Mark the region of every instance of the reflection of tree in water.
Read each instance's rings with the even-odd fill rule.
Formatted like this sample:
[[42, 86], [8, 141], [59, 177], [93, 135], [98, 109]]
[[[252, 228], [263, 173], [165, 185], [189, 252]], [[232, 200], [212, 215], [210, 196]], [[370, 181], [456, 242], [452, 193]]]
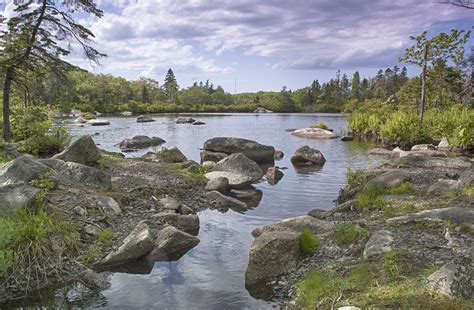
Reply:
[[88, 288], [88, 287], [79, 282], [75, 282], [58, 288], [53, 288], [37, 292], [27, 299], [24, 299], [10, 302], [6, 304], [0, 304], [0, 308], [6, 307], [4, 308], [7, 309], [24, 307], [33, 308], [37, 307], [40, 308], [57, 308], [61, 309], [82, 308], [92, 308], [103, 307], [107, 305], [107, 300], [105, 296], [104, 297], [99, 289]]

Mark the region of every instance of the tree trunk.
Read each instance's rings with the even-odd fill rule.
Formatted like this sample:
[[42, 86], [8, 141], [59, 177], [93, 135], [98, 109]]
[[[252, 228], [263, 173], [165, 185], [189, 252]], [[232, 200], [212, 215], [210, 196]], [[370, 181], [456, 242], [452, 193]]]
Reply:
[[10, 97], [11, 83], [13, 78], [14, 70], [12, 67], [7, 67], [6, 74], [3, 87], [3, 137], [5, 141], [10, 141], [12, 138], [12, 133], [10, 125]]
[[423, 64], [421, 77], [422, 83], [421, 97], [419, 109], [419, 116], [421, 121], [423, 120], [425, 104], [426, 100], [426, 73], [428, 57], [428, 44], [426, 44], [425, 47], [424, 51]]

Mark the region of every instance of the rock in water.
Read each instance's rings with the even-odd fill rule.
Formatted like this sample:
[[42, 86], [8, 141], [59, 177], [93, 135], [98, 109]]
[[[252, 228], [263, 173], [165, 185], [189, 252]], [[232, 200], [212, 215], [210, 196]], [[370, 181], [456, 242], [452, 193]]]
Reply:
[[143, 115], [139, 115], [141, 116], [138, 116], [136, 122], [141, 123], [152, 122], [156, 121], [154, 119], [148, 116]]
[[269, 184], [277, 184], [279, 181], [284, 175], [282, 171], [277, 167], [269, 167], [265, 175], [267, 180]]
[[346, 135], [342, 137], [341, 140], [341, 141], [345, 142], [347, 141], [351, 141], [355, 138], [352, 136]]
[[136, 136], [131, 139], [126, 139], [122, 141], [119, 145], [120, 149], [124, 152], [132, 152], [137, 150], [154, 146], [157, 146], [166, 142], [166, 141], [158, 137], [138, 136]]
[[172, 226], [167, 226], [156, 233], [155, 243], [155, 247], [152, 252], [148, 254], [147, 259], [154, 261], [174, 261], [179, 259], [187, 252], [198, 244], [199, 244], [200, 240], [196, 237], [182, 231]]
[[99, 150], [95, 144], [91, 136], [87, 135], [81, 137], [73, 142], [62, 152], [52, 157], [56, 159], [62, 160], [68, 162], [73, 162], [85, 165], [95, 165], [101, 157]]
[[337, 138], [337, 135], [332, 132], [331, 131], [319, 128], [302, 128], [304, 129], [299, 129], [292, 132], [292, 134], [299, 137], [317, 139], [332, 139]]
[[234, 173], [239, 174], [250, 177], [252, 182], [255, 182], [259, 180], [263, 177], [263, 172], [256, 162], [250, 159], [242, 153], [235, 153], [225, 158], [217, 163], [216, 164], [213, 169], [214, 172], [218, 171], [222, 171]]
[[118, 265], [126, 263], [131, 262], [146, 255], [152, 251], [154, 247], [154, 244], [149, 226], [143, 221], [138, 223], [131, 233], [124, 239], [121, 246], [115, 251], [109, 254], [105, 259], [101, 261], [100, 266], [109, 266]]
[[274, 160], [279, 160], [283, 159], [284, 155], [285, 154], [281, 151], [275, 151], [274, 158]]
[[196, 121], [191, 124], [193, 125], [204, 125], [207, 123], [200, 121]]
[[273, 161], [275, 151], [274, 147], [270, 146], [263, 145], [255, 141], [240, 138], [228, 137], [218, 137], [207, 140], [204, 144], [204, 150], [214, 152], [219, 152], [229, 154], [242, 153], [250, 159], [258, 162]]
[[187, 215], [183, 215], [176, 213], [159, 213], [152, 216], [159, 221], [170, 225], [185, 232], [195, 236], [198, 234], [200, 226], [199, 219], [198, 215], [191, 214]]
[[326, 161], [322, 153], [318, 150], [312, 148], [308, 146], [303, 146], [296, 150], [295, 154], [292, 156], [291, 161], [294, 165], [323, 165]]
[[103, 126], [110, 125], [110, 121], [103, 119], [93, 119], [95, 120], [90, 120], [86, 123], [92, 126]]
[[245, 203], [232, 197], [226, 196], [221, 193], [217, 191], [212, 191], [208, 193], [207, 197], [211, 203], [213, 207], [222, 211], [226, 211], [229, 209], [231, 209], [237, 212], [241, 212], [245, 211], [250, 207]]
[[186, 117], [180, 117], [178, 118], [174, 121], [178, 124], [194, 123], [195, 121], [194, 119], [189, 117], [190, 118]]
[[286, 231], [284, 232], [278, 232], [264, 233], [253, 241], [250, 251], [249, 262], [245, 275], [245, 286], [253, 296], [259, 296], [268, 288], [268, 284], [273, 280], [282, 275], [296, 270], [298, 260], [300, 256], [299, 241], [300, 234]]
[[230, 189], [231, 188], [244, 188], [252, 184], [252, 178], [249, 176], [244, 175], [239, 173], [235, 173], [222, 171], [213, 171], [205, 174], [205, 177], [210, 181], [214, 180], [218, 178], [224, 178], [228, 179]]

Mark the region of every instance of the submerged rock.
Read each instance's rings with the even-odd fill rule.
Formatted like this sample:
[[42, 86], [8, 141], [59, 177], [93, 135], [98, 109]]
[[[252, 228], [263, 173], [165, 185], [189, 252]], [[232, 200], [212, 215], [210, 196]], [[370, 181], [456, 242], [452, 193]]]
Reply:
[[124, 264], [135, 260], [146, 255], [152, 251], [154, 247], [154, 243], [150, 229], [146, 222], [142, 221], [143, 222], [138, 223], [131, 233], [124, 239], [121, 246], [115, 251], [106, 256], [100, 263], [99, 265], [104, 267], [109, 266]]
[[255, 141], [240, 138], [228, 137], [218, 137], [207, 140], [204, 144], [204, 150], [214, 152], [226, 153], [227, 154], [241, 153], [250, 159], [258, 162], [273, 161], [275, 151], [274, 147], [270, 146], [263, 145]]
[[56, 159], [62, 160], [68, 162], [73, 162], [85, 165], [95, 165], [101, 157], [100, 152], [93, 140], [91, 136], [87, 135], [81, 137], [73, 142], [62, 152], [52, 157]]
[[212, 206], [217, 209], [221, 210], [226, 211], [229, 209], [231, 209], [237, 212], [245, 211], [249, 208], [247, 204], [243, 202], [232, 197], [226, 196], [221, 193], [217, 191], [210, 191], [207, 196]]
[[120, 149], [124, 152], [131, 152], [136, 151], [140, 149], [156, 146], [160, 145], [166, 142], [166, 141], [158, 137], [139, 136], [135, 136], [134, 138], [128, 139], [123, 140], [119, 145]]
[[332, 132], [331, 131], [319, 128], [302, 128], [304, 129], [299, 129], [292, 132], [292, 134], [299, 137], [317, 139], [332, 139], [337, 138], [337, 135]]
[[323, 234], [328, 232], [334, 227], [334, 223], [327, 221], [321, 220], [311, 216], [307, 215], [286, 219], [276, 223], [263, 226], [257, 228], [252, 231], [252, 236], [258, 237], [264, 233], [268, 232], [270, 233], [284, 231], [299, 233], [305, 228], [307, 228], [316, 234]]
[[306, 145], [297, 149], [294, 155], [292, 156], [291, 161], [294, 165], [323, 165], [326, 161], [322, 153], [318, 150], [312, 148]]
[[355, 138], [354, 137], [349, 135], [346, 135], [342, 137], [341, 140], [341, 141], [345, 142], [347, 141], [351, 141]]
[[195, 119], [188, 117], [179, 117], [175, 120], [176, 124], [180, 124], [193, 123], [195, 122]]
[[198, 238], [180, 230], [172, 226], [167, 226], [156, 233], [155, 242], [155, 247], [152, 252], [147, 255], [147, 259], [153, 261], [174, 261], [179, 259], [186, 253], [191, 249], [198, 245], [200, 241]]

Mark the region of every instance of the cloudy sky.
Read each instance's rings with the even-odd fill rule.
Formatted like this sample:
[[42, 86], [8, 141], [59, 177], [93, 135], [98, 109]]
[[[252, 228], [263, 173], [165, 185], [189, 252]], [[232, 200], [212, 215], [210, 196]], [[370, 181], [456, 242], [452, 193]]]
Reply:
[[[81, 22], [95, 32], [98, 49], [108, 54], [99, 67], [92, 67], [78, 57], [73, 57], [73, 62], [95, 72], [108, 73], [134, 79], [144, 76], [162, 81], [167, 69], [171, 66], [181, 87], [188, 87], [193, 81], [210, 79], [212, 83], [222, 85], [227, 91], [234, 92], [234, 81], [237, 80], [237, 92], [264, 90], [279, 90], [283, 84], [293, 89], [308, 85], [314, 79], [326, 81], [335, 74], [337, 68], [351, 76], [356, 69], [364, 76], [372, 76], [379, 68], [395, 65], [404, 48], [410, 43], [408, 37], [426, 30], [434, 34], [454, 28], [471, 29], [474, 24], [474, 11], [443, 4], [436, 0], [254, 0], [98, 0], [99, 6], [106, 14], [99, 20], [82, 17]], [[8, 16], [9, 0], [4, 1], [2, 9]], [[410, 69], [410, 73], [415, 74], [416, 70]]]

